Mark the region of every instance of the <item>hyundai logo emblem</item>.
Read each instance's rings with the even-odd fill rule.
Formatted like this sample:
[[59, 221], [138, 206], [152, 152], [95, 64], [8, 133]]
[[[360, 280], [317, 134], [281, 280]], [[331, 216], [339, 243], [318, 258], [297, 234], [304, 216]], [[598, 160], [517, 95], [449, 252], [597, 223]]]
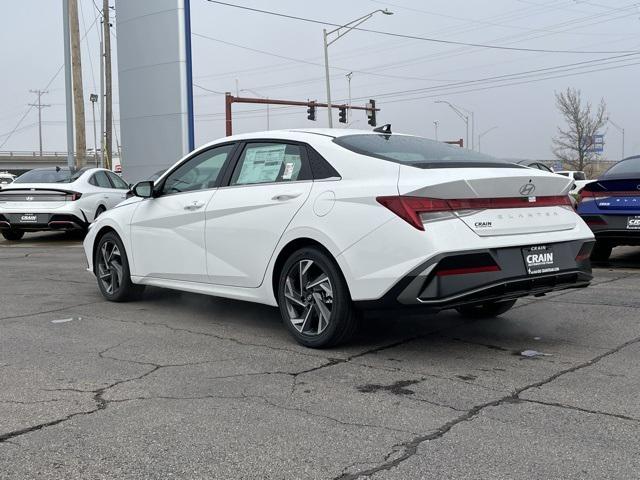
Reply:
[[535, 190], [535, 185], [531, 183], [527, 183], [520, 188], [519, 193], [524, 196], [530, 196]]
[[640, 190], [640, 184], [639, 184], [636, 186], [637, 190]]

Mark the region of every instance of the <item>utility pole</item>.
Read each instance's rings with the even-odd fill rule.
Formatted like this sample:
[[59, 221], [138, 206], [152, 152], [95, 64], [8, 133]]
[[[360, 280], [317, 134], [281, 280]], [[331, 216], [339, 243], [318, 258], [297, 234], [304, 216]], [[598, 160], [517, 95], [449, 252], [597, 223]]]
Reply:
[[99, 33], [100, 43], [99, 48], [100, 46], [100, 91], [99, 95], [100, 101], [100, 107], [99, 111], [100, 115], [100, 167], [104, 167], [105, 163], [104, 146], [105, 141], [104, 136], [104, 114], [105, 110], [104, 75], [104, 51], [103, 44], [104, 16], [103, 12], [100, 12], [101, 16], [101, 24], [98, 29]]
[[111, 63], [110, 29], [109, 10], [109, 0], [103, 0], [103, 35], [104, 43], [105, 97], [106, 104], [105, 109], [105, 146], [104, 150], [106, 154], [105, 156], [104, 167], [111, 170], [112, 162], [112, 86]]
[[75, 165], [74, 153], [73, 124], [72, 78], [70, 37], [69, 16], [69, 0], [62, 0], [63, 6], [63, 23], [64, 57], [65, 83], [66, 124], [67, 156], [67, 164], [69, 169], [72, 169]]
[[436, 121], [433, 122], [434, 126], [435, 134], [435, 140], [438, 141], [438, 130], [439, 124], [440, 122], [436, 120]]
[[77, 0], [69, 0], [69, 14], [71, 45], [72, 67], [75, 129], [76, 159], [76, 167], [81, 168], [85, 165], [86, 145], [85, 122], [84, 99], [82, 77], [82, 72], [80, 42], [78, 15], [78, 7]]
[[48, 93], [48, 91], [38, 90], [30, 90], [31, 93], [35, 93], [37, 96], [37, 103], [32, 103], [28, 105], [38, 108], [38, 116], [39, 138], [39, 154], [41, 158], [43, 155], [43, 150], [42, 127], [42, 123], [41, 112], [43, 108], [50, 107], [50, 104], [41, 104], [41, 95]]

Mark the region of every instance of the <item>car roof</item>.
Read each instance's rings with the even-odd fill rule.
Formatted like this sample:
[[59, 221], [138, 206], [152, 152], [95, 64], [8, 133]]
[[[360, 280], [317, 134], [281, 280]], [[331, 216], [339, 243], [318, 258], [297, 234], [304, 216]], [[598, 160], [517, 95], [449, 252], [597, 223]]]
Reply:
[[280, 139], [296, 139], [309, 138], [313, 135], [332, 139], [355, 134], [381, 134], [378, 132], [374, 132], [370, 130], [366, 130], [330, 128], [301, 128], [299, 129], [287, 129], [263, 131], [238, 134], [218, 139], [208, 143], [205, 145], [212, 145], [232, 141], [236, 141], [252, 139], [263, 139], [267, 138]]

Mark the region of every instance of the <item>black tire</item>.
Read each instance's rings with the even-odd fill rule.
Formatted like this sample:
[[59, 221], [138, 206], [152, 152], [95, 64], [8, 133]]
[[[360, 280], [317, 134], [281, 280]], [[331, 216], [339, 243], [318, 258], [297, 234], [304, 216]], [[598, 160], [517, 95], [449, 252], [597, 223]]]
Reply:
[[102, 294], [107, 300], [115, 302], [122, 302], [136, 299], [140, 296], [145, 286], [133, 284], [130, 278], [130, 272], [127, 255], [121, 240], [115, 232], [108, 232], [99, 239], [94, 260], [94, 272], [96, 276], [99, 289]]
[[596, 241], [594, 246], [592, 250], [590, 258], [594, 261], [601, 261], [603, 262], [609, 259], [612, 252], [613, 247], [611, 244], [600, 241]]
[[104, 206], [100, 205], [96, 211], [95, 215], [94, 216], [94, 221], [103, 213], [107, 210], [106, 209]]
[[512, 308], [518, 300], [514, 299], [515, 300], [497, 301], [488, 302], [474, 305], [465, 305], [456, 307], [457, 312], [464, 317], [471, 318], [490, 318], [498, 316], [506, 312]]
[[[327, 348], [348, 341], [357, 328], [359, 315], [352, 302], [346, 281], [334, 260], [320, 248], [312, 247], [305, 247], [293, 253], [284, 264], [278, 279], [278, 303], [283, 321], [292, 335], [300, 344], [312, 348]], [[324, 273], [326, 279], [315, 285]], [[305, 320], [296, 327], [294, 320], [301, 320]], [[298, 287], [302, 284], [303, 288]]]
[[20, 230], [10, 229], [8, 230], [2, 230], [2, 234], [5, 239], [9, 241], [17, 241], [23, 238], [25, 232]]

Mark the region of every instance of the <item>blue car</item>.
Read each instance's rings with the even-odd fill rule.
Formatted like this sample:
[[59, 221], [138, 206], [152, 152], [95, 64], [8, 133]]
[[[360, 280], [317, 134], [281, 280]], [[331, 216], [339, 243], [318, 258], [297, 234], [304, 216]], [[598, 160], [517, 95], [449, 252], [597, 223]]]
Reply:
[[633, 156], [622, 160], [614, 165], [601, 175], [597, 181], [588, 184], [580, 191], [580, 201], [577, 208], [578, 213], [589, 226], [596, 237], [596, 243], [592, 251], [591, 260], [604, 261], [609, 258], [613, 247], [623, 245], [640, 245], [640, 156]]

